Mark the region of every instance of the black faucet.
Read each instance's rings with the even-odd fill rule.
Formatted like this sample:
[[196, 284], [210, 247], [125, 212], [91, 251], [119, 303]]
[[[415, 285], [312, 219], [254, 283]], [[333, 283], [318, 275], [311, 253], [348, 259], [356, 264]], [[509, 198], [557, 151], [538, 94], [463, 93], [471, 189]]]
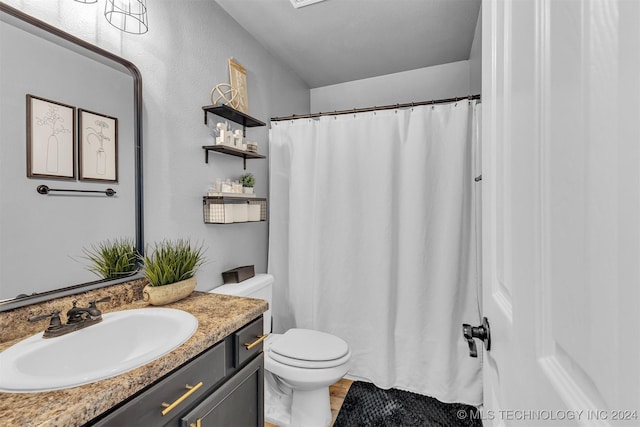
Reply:
[[43, 332], [43, 338], [51, 338], [61, 336], [92, 325], [102, 321], [102, 312], [96, 307], [96, 303], [106, 302], [112, 299], [108, 296], [98, 300], [89, 302], [89, 306], [85, 308], [77, 307], [77, 301], [73, 301], [73, 307], [67, 313], [67, 324], [62, 324], [60, 317], [60, 311], [56, 310], [52, 313], [43, 315], [30, 317], [28, 322], [34, 322], [46, 319], [50, 319], [49, 327]]
[[[87, 308], [77, 307], [77, 300], [73, 300], [73, 306], [67, 313], [67, 324], [77, 324], [87, 322], [91, 324], [97, 323], [102, 320], [102, 312], [96, 307], [96, 303], [106, 302], [111, 300], [111, 297], [107, 296], [97, 301], [90, 301]], [[89, 324], [85, 325], [89, 327]]]
[[44, 331], [43, 336], [45, 338], [49, 338], [61, 336], [71, 331], [65, 331], [67, 325], [63, 325], [60, 318], [60, 310], [54, 310], [53, 312], [48, 314], [36, 316], [29, 317], [28, 320], [30, 323], [36, 322], [41, 320], [50, 319], [50, 323], [47, 329]]

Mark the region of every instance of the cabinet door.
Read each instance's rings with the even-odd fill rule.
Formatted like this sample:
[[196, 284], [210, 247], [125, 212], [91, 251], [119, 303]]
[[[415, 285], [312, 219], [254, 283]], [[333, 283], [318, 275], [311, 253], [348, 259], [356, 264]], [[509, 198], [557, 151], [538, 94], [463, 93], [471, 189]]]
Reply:
[[[169, 423], [176, 425], [180, 413], [191, 403], [197, 402], [225, 376], [225, 354], [226, 342], [221, 342], [161, 381], [137, 396], [99, 421], [89, 424], [95, 427], [120, 427], [124, 426], [155, 427]], [[167, 411], [163, 406], [163, 402], [172, 403], [190, 391], [185, 387], [188, 383], [191, 387], [199, 383], [203, 384], [182, 401], [174, 410]]]
[[192, 411], [182, 418], [182, 427], [204, 427], [208, 426], [225, 427], [262, 427], [264, 423], [264, 368], [263, 355], [260, 354], [206, 399]]

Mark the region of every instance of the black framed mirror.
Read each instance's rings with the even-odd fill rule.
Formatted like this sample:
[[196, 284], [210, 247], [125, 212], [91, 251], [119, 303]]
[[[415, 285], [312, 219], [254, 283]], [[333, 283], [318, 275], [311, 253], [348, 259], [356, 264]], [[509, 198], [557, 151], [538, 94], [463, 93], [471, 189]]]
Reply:
[[[0, 155], [3, 164], [0, 173], [0, 312], [18, 307], [133, 279], [136, 275], [113, 280], [101, 280], [87, 269], [84, 250], [102, 241], [119, 238], [131, 238], [140, 254], [144, 251], [143, 227], [142, 134], [142, 80], [139, 70], [133, 63], [0, 2], [0, 113], [2, 117]], [[66, 115], [64, 128], [52, 129], [51, 136], [64, 131], [66, 137], [73, 133], [73, 151], [59, 138], [55, 138], [58, 157], [77, 166], [80, 161], [77, 154], [79, 143], [95, 149], [95, 141], [82, 142], [82, 129], [77, 128], [79, 112], [90, 112], [86, 119], [117, 127], [117, 151], [108, 154], [117, 158], [117, 175], [103, 179], [95, 179], [101, 170], [98, 164], [83, 178], [69, 168], [63, 173], [52, 167], [44, 173], [34, 175], [30, 169], [35, 155], [50, 156], [52, 151], [44, 145], [29, 140], [28, 133], [45, 121], [46, 113], [59, 110]], [[67, 189], [73, 191], [43, 194], [35, 190], [44, 185], [53, 189]], [[33, 98], [38, 100], [39, 114], [27, 105]], [[116, 193], [110, 197], [96, 192], [103, 192], [109, 187]], [[86, 172], [95, 163], [87, 163]]]

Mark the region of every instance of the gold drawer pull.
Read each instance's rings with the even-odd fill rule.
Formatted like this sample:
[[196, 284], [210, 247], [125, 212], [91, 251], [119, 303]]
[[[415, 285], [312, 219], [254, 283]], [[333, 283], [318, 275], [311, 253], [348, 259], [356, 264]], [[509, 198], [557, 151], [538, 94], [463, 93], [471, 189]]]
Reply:
[[185, 386], [188, 391], [185, 393], [171, 404], [168, 404], [163, 401], [162, 405], [165, 409], [162, 412], [162, 416], [165, 416], [167, 414], [183, 401], [200, 388], [203, 384], [203, 382], [200, 382], [194, 386], [187, 385]]
[[268, 333], [257, 337], [257, 339], [251, 343], [246, 343], [242, 344], [247, 348], [245, 349], [249, 350], [264, 340], [269, 334]]
[[189, 427], [201, 427], [201, 420], [199, 417], [196, 421], [196, 423], [190, 423]]

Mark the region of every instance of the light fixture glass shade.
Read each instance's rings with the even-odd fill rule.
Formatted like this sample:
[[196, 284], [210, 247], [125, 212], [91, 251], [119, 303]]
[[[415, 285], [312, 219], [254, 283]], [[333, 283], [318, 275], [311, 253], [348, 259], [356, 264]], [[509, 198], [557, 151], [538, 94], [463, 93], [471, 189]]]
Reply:
[[142, 34], [148, 32], [148, 18], [147, 13], [146, 0], [106, 0], [105, 9], [105, 17], [108, 22], [115, 27], [125, 32], [133, 34]]
[[326, 0], [290, 0], [290, 1], [294, 8], [299, 8], [321, 2]]

